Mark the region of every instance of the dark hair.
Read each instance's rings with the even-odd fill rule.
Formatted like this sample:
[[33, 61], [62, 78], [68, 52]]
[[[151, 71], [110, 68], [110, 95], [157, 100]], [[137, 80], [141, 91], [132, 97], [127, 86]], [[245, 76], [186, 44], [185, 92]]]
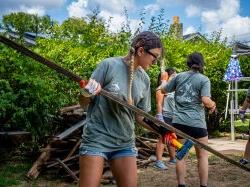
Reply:
[[187, 61], [187, 66], [191, 69], [195, 70], [196, 71], [203, 72], [204, 62], [205, 64], [204, 59], [202, 54], [198, 52], [195, 52], [193, 53], [189, 55], [188, 54]]
[[170, 68], [165, 69], [165, 72], [167, 72], [169, 77], [177, 71], [172, 67], [168, 67]]
[[138, 48], [143, 47], [145, 51], [147, 51], [151, 49], [158, 48], [163, 48], [160, 38], [155, 34], [152, 32], [148, 31], [144, 31], [140, 33], [132, 40], [131, 48], [134, 48], [134, 52], [136, 52]]
[[[165, 68], [165, 72], [167, 72], [169, 77], [177, 71], [173, 68], [171, 67], [170, 67], [166, 69]], [[157, 85], [157, 87], [161, 85], [161, 72], [158, 76]]]

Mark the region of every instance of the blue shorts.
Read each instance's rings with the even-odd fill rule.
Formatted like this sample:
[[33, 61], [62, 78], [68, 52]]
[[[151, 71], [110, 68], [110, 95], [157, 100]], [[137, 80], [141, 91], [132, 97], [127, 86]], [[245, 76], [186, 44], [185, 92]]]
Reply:
[[133, 147], [129, 147], [131, 148], [127, 148], [115, 151], [107, 152], [102, 152], [94, 150], [91, 150], [91, 148], [87, 149], [83, 148], [80, 148], [79, 152], [80, 156], [100, 156], [104, 158], [104, 159], [109, 161], [110, 160], [119, 158], [124, 157], [137, 157], [138, 153], [138, 152], [137, 148]]

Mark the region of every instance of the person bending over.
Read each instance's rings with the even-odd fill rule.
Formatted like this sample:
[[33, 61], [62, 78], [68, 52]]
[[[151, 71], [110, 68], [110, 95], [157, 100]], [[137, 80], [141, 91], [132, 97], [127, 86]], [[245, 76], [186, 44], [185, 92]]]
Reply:
[[152, 64], [155, 64], [162, 53], [162, 44], [159, 38], [153, 32], [145, 31], [139, 34], [133, 39], [130, 50], [127, 56], [123, 57], [113, 57], [103, 60], [94, 71], [87, 85], [82, 90], [82, 103], [87, 104], [89, 103], [86, 120], [86, 123], [83, 128], [82, 141], [79, 151], [80, 157], [80, 187], [95, 187], [99, 186], [103, 171], [104, 160], [109, 162], [111, 170], [119, 187], [135, 187], [137, 182], [137, 169], [136, 162], [137, 150], [135, 146], [134, 119], [140, 124], [145, 125], [142, 117], [126, 108], [107, 98], [98, 94], [103, 88], [115, 96], [147, 112], [151, 110], [151, 104], [150, 81], [149, 77], [145, 71], [150, 68]]

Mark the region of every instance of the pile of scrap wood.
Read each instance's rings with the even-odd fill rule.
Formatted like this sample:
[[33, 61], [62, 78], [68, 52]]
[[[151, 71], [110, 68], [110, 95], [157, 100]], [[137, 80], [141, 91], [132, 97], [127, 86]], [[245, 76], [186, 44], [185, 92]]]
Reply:
[[1, 147], [9, 148], [14, 146], [14, 147], [21, 144], [22, 143], [27, 142], [31, 140], [31, 133], [26, 131], [0, 131], [0, 147], [3, 148]]
[[[35, 162], [27, 174], [28, 179], [36, 179], [41, 171], [54, 175], [62, 177], [64, 181], [65, 180], [77, 182], [79, 179], [79, 148], [81, 141], [82, 128], [85, 123], [84, 119], [78, 122], [67, 129], [63, 132], [55, 136], [51, 139], [46, 147], [41, 149], [41, 153], [39, 157]], [[146, 167], [153, 161], [148, 158], [152, 155], [155, 155], [155, 149], [157, 140], [140, 137], [136, 137], [136, 146], [138, 150], [137, 164], [138, 168]], [[102, 181], [103, 184], [111, 183], [115, 182], [109, 167], [109, 163], [105, 163], [103, 172]], [[63, 112], [70, 116], [70, 113], [75, 116], [74, 110], [78, 107], [73, 107]], [[164, 154], [167, 155], [166, 151]]]

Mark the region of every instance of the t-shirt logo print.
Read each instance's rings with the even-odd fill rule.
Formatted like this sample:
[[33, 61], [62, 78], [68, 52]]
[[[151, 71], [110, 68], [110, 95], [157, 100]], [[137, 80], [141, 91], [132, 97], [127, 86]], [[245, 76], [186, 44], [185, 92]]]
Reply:
[[190, 83], [189, 83], [185, 84], [185, 85], [181, 91], [184, 93], [183, 95], [179, 96], [179, 100], [183, 102], [187, 102], [191, 103], [192, 101], [192, 96], [196, 95], [195, 94], [194, 89], [193, 91], [192, 84]]
[[119, 84], [117, 83], [112, 83], [110, 89], [109, 87], [109, 91], [113, 94], [116, 94], [117, 95], [120, 89]]

